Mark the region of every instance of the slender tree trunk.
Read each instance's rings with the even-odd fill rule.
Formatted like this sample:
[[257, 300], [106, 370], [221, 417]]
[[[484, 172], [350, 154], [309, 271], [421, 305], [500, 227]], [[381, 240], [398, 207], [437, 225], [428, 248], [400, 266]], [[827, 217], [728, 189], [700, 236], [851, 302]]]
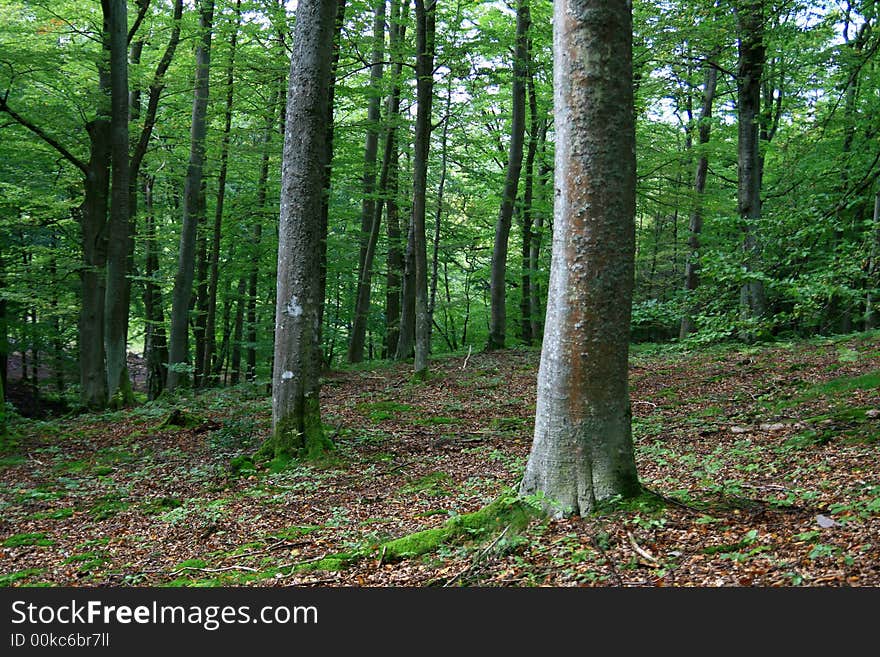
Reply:
[[[50, 313], [52, 333], [53, 374], [55, 381], [56, 392], [61, 396], [64, 392], [65, 388], [64, 365], [64, 348], [61, 333], [61, 325], [58, 312], [59, 304], [58, 297], [59, 283], [56, 257], [53, 253], [49, 262], [49, 275], [52, 294], [50, 301]], [[51, 240], [53, 250], [58, 248], [57, 239], [53, 236]]]
[[108, 386], [108, 396], [118, 405], [128, 405], [134, 401], [127, 369], [127, 340], [130, 299], [130, 287], [128, 282], [130, 241], [129, 125], [128, 42], [127, 2], [123, 0], [101, 0], [107, 34], [110, 44], [111, 123], [110, 128], [112, 170], [110, 208], [108, 228], [107, 271], [104, 315], [106, 324], [104, 335]]
[[411, 216], [409, 224], [406, 245], [403, 255], [403, 276], [401, 282], [400, 311], [400, 318], [398, 326], [398, 336], [395, 360], [404, 360], [413, 356], [415, 337], [415, 307], [416, 303], [415, 282], [415, 252], [414, 227]]
[[[146, 216], [145, 242], [146, 276], [147, 280], [144, 287], [145, 311], [145, 357], [147, 368], [147, 393], [150, 400], [157, 398], [164, 389], [168, 359], [168, 350], [161, 288], [155, 280], [158, 276], [158, 246], [156, 236], [155, 214], [153, 208], [153, 179], [146, 176], [143, 180]], [[165, 86], [164, 79], [179, 44], [184, 0], [175, 0], [172, 11], [172, 29], [165, 49], [155, 69], [148, 91], [142, 126], [129, 160], [129, 181], [130, 187], [129, 202], [130, 226], [134, 225], [138, 198], [137, 189], [142, 164], [147, 152], [157, 119], [159, 101]], [[130, 118], [133, 122], [141, 118], [141, 90], [137, 86], [131, 91]], [[139, 41], [132, 49], [132, 62], [139, 63], [143, 42]], [[144, 14], [150, 0], [138, 0], [138, 6]], [[130, 296], [130, 281], [125, 281]], [[130, 264], [129, 271], [134, 268]], [[130, 244], [133, 248], [133, 239]]]
[[528, 32], [530, 21], [528, 0], [518, 0], [517, 13], [517, 37], [513, 68], [514, 74], [512, 94], [513, 108], [511, 123], [511, 133], [504, 189], [496, 227], [492, 258], [490, 287], [491, 307], [489, 336], [487, 349], [504, 349], [506, 333], [506, 266], [509, 236], [517, 195], [517, 190], [522, 166], [526, 113], [526, 85], [528, 54]]
[[[540, 251], [544, 229], [544, 214], [543, 211], [534, 214], [533, 233], [530, 242], [529, 267], [531, 276], [529, 291], [530, 307], [531, 333], [534, 339], [542, 340], [543, 328], [543, 313], [541, 307], [541, 287], [537, 279], [540, 262]], [[545, 161], [546, 151], [546, 137], [549, 126], [549, 122], [545, 120], [542, 124], [539, 138], [541, 163], [538, 169], [538, 188], [543, 199], [552, 170], [549, 164]]]
[[[369, 313], [373, 256], [379, 232], [379, 221], [381, 217], [381, 204], [376, 197], [376, 171], [380, 125], [380, 107], [384, 57], [386, 0], [376, 0], [373, 25], [373, 43], [370, 76], [370, 91], [367, 110], [367, 130], [365, 146], [359, 263], [358, 279], [351, 335], [347, 358], [351, 364], [363, 361], [364, 343]], [[383, 169], [386, 169], [386, 161], [383, 157]], [[380, 206], [380, 212], [376, 214], [375, 207]]]
[[229, 344], [231, 337], [232, 306], [231, 281], [227, 278], [224, 283], [222, 321], [221, 319], [222, 329], [221, 328], [222, 336], [220, 345], [216, 352], [212, 367], [212, 377], [215, 384], [226, 384], [226, 380], [222, 377], [229, 355]]
[[880, 311], [878, 311], [876, 299], [874, 298], [872, 290], [880, 289], [880, 190], [875, 194], [873, 214], [873, 236], [868, 267], [868, 289], [866, 300], [865, 329], [872, 330], [880, 326]]
[[534, 441], [520, 490], [523, 495], [542, 493], [548, 510], [556, 515], [591, 513], [599, 502], [616, 496], [629, 497], [640, 493], [631, 439], [631, 413], [627, 377], [633, 276], [635, 193], [635, 138], [632, 75], [632, 31], [631, 4], [626, 0], [556, 0], [554, 4], [554, 105], [557, 140], [553, 250], [546, 330], [540, 364]]
[[521, 269], [520, 338], [524, 344], [531, 345], [533, 340], [531, 311], [532, 283], [531, 257], [534, 219], [533, 214], [534, 178], [539, 136], [539, 120], [537, 112], [537, 100], [531, 62], [531, 44], [529, 39], [526, 53], [528, 58], [525, 66], [526, 76], [526, 85], [529, 114], [529, 135], [525, 167], [525, 177], [522, 206], [520, 211], [522, 232]]
[[164, 389], [165, 370], [168, 360], [168, 352], [161, 287], [158, 282], [159, 272], [159, 251], [153, 199], [153, 178], [145, 175], [143, 180], [145, 217], [144, 241], [145, 257], [144, 276], [146, 280], [144, 286], [145, 340], [146, 382], [148, 400], [156, 399]]
[[236, 312], [233, 331], [231, 355], [230, 363], [231, 367], [231, 375], [230, 384], [234, 386], [239, 383], [241, 371], [241, 348], [242, 344], [245, 309], [249, 297], [245, 298], [246, 286], [246, 282], [245, 277], [241, 276], [238, 283]]
[[271, 111], [266, 117], [266, 121], [263, 127], [261, 164], [257, 187], [257, 196], [256, 203], [258, 210], [257, 216], [252, 228], [252, 238], [253, 256], [248, 281], [247, 314], [247, 342], [246, 357], [247, 361], [246, 376], [247, 380], [253, 381], [256, 377], [257, 343], [257, 300], [260, 259], [260, 244], [262, 240], [262, 224], [267, 208], [268, 183], [270, 159], [272, 146], [272, 136], [275, 128], [278, 108], [281, 102], [280, 91], [273, 101]]
[[439, 249], [441, 238], [441, 229], [444, 210], [444, 194], [447, 175], [448, 155], [448, 138], [451, 110], [453, 87], [453, 77], [450, 73], [448, 80], [446, 100], [440, 149], [441, 153], [440, 179], [438, 184], [437, 205], [434, 220], [434, 225], [432, 245], [431, 273], [429, 290], [428, 311], [431, 327], [434, 323], [434, 314], [438, 281]]
[[325, 110], [325, 128], [326, 132], [324, 146], [326, 150], [322, 202], [320, 212], [320, 239], [321, 247], [319, 255], [319, 306], [318, 317], [319, 343], [321, 342], [326, 294], [327, 274], [327, 242], [329, 227], [329, 206], [332, 175], [332, 164], [334, 149], [334, 116], [336, 81], [336, 74], [340, 53], [340, 41], [345, 18], [346, 0], [337, 0], [330, 63], [330, 74], [328, 84], [327, 104]]
[[428, 308], [426, 230], [425, 224], [428, 157], [430, 144], [433, 91], [434, 52], [436, 9], [436, 0], [415, 0], [417, 34], [416, 38], [417, 54], [416, 68], [417, 82], [417, 110], [414, 149], [413, 198], [412, 222], [413, 234], [415, 313], [415, 351], [414, 372], [415, 378], [425, 378], [427, 374], [431, 330]]
[[200, 211], [204, 210], [202, 185], [207, 127], [206, 119], [209, 88], [210, 55], [214, 4], [213, 0], [203, 0], [199, 3], [201, 36], [196, 51], [196, 78], [192, 116], [190, 159], [184, 186], [183, 219], [180, 242], [177, 272], [173, 291], [169, 359], [166, 386], [169, 391], [174, 391], [178, 384], [185, 379], [184, 373], [188, 357], [188, 316], [191, 303], [195, 261], [196, 233], [200, 218]]
[[[8, 374], [8, 357], [9, 351], [8, 320], [7, 316], [8, 310], [8, 304], [3, 290], [7, 287], [6, 278], [6, 273], [4, 265], [3, 251], [5, 243], [0, 239], [0, 390], [5, 390], [7, 386]], [[0, 404], [4, 403], [2, 397], [0, 397]], [[0, 405], [0, 414], [4, 408]]]
[[207, 307], [207, 294], [208, 262], [206, 201], [207, 181], [203, 176], [201, 188], [198, 197], [198, 224], [196, 230], [196, 239], [195, 294], [192, 300], [191, 316], [194, 346], [194, 365], [192, 382], [194, 387], [198, 388], [204, 386], [205, 365], [204, 361]]
[[282, 172], [281, 212], [279, 228], [278, 271], [274, 365], [273, 370], [273, 433], [260, 449], [260, 455], [265, 457], [318, 456], [332, 445], [324, 434], [321, 422], [319, 400], [321, 362], [319, 320], [321, 302], [319, 272], [321, 246], [321, 212], [327, 152], [325, 148], [328, 88], [331, 75], [331, 61], [337, 0], [300, 0], [297, 9], [287, 104]]
[[765, 49], [763, 41], [763, 0], [740, 0], [737, 7], [739, 38], [739, 67], [737, 79], [738, 105], [738, 207], [743, 236], [743, 263], [747, 278], [741, 289], [741, 308], [745, 319], [758, 319], [766, 313], [766, 300], [763, 281], [755, 277], [760, 268], [761, 252], [757, 232], [761, 216], [761, 174], [759, 146], [759, 120], [761, 108], [761, 82], [765, 59]]
[[401, 302], [401, 281], [404, 270], [404, 263], [397, 197], [398, 193], [398, 165], [397, 134], [400, 109], [400, 95], [403, 64], [400, 46], [404, 39], [409, 6], [408, 0], [393, 0], [391, 4], [390, 51], [396, 60], [393, 68], [392, 89], [387, 100], [387, 116], [388, 124], [386, 134], [385, 153], [390, 155], [385, 203], [386, 207], [387, 235], [385, 318], [386, 322], [384, 356], [388, 358], [395, 358], [400, 334]]
[[206, 375], [205, 384], [216, 383], [214, 361], [216, 342], [216, 316], [222, 224], [226, 188], [234, 95], [234, 70], [236, 49], [241, 15], [241, 0], [236, 0], [234, 23], [229, 43], [229, 58], [226, 70], [226, 90], [223, 137], [221, 147], [216, 206], [212, 234], [208, 282], [203, 363]]
[[[685, 265], [685, 277], [684, 288], [686, 295], [686, 307], [681, 322], [679, 336], [682, 340], [695, 330], [693, 315], [695, 310], [692, 298], [699, 284], [699, 264], [700, 239], [703, 221], [702, 201], [707, 179], [708, 165], [708, 155], [705, 149], [710, 139], [712, 109], [717, 82], [717, 69], [708, 62], [704, 67], [703, 95], [698, 127], [698, 143], [700, 147], [698, 155], [694, 180], [694, 204], [689, 217], [688, 254]], [[710, 60], [716, 56], [714, 52], [708, 56]]]

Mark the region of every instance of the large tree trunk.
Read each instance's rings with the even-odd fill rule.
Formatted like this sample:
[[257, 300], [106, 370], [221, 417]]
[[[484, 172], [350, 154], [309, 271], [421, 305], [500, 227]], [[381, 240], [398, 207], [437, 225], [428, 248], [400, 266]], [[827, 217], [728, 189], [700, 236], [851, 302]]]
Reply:
[[509, 236], [517, 195], [517, 190], [522, 166], [526, 113], [526, 84], [528, 53], [528, 32], [530, 20], [528, 0], [518, 0], [516, 40], [513, 69], [511, 136], [509, 146], [506, 174], [502, 200], [496, 225], [491, 267], [490, 286], [491, 312], [487, 349], [504, 349], [506, 336], [506, 267]]
[[202, 185], [207, 127], [206, 121], [209, 86], [210, 55], [214, 4], [213, 0], [203, 0], [200, 4], [200, 24], [201, 37], [196, 50], [196, 77], [192, 115], [190, 160], [184, 185], [183, 222], [181, 232], [177, 272], [173, 291], [168, 371], [166, 386], [172, 392], [184, 378], [185, 368], [188, 358], [188, 318], [192, 297], [192, 290], [194, 275], [196, 235], [200, 214], [204, 209], [202, 191]]
[[634, 262], [635, 148], [632, 76], [632, 33], [631, 4], [626, 0], [556, 0], [554, 7], [554, 69], [556, 149], [556, 194], [552, 261], [546, 329], [540, 365], [534, 441], [520, 490], [522, 494], [543, 493], [548, 510], [556, 515], [590, 513], [598, 502], [616, 496], [628, 497], [640, 492], [633, 453], [627, 373]]
[[229, 58], [226, 69], [226, 91], [223, 138], [221, 147], [217, 194], [212, 236], [207, 293], [207, 299], [203, 364], [205, 372], [205, 384], [216, 383], [214, 362], [216, 342], [216, 325], [217, 293], [219, 274], [219, 265], [223, 217], [231, 133], [234, 93], [234, 71], [236, 48], [241, 15], [241, 0], [236, 0], [235, 11], [235, 18], [229, 43]]
[[105, 315], [106, 328], [104, 333], [108, 387], [108, 395], [116, 405], [128, 405], [134, 401], [127, 365], [127, 342], [130, 299], [129, 271], [130, 233], [129, 130], [128, 39], [127, 4], [126, 0], [101, 0], [110, 44], [111, 116], [111, 151], [112, 173], [108, 237]]
[[[694, 205], [689, 217], [688, 254], [685, 265], [685, 279], [684, 288], [686, 295], [686, 307], [681, 322], [679, 336], [682, 340], [696, 329], [692, 316], [695, 309], [691, 298], [699, 284], [699, 262], [700, 238], [703, 220], [702, 198], [705, 190], [708, 168], [708, 156], [704, 147], [709, 143], [710, 137], [712, 109], [717, 81], [717, 69], [708, 61], [704, 66], [703, 97], [698, 126], [698, 143], [700, 148], [698, 156], [694, 180]], [[715, 57], [715, 52], [708, 57]]]
[[436, 10], [436, 0], [415, 0], [417, 60], [416, 64], [417, 86], [417, 110], [414, 147], [413, 196], [412, 222], [413, 234], [415, 313], [415, 347], [414, 374], [416, 378], [424, 378], [427, 374], [431, 329], [428, 306], [426, 229], [425, 223], [428, 157], [430, 145], [432, 104], [433, 96], [434, 51]]
[[[373, 27], [373, 42], [370, 77], [370, 87], [367, 111], [367, 131], [365, 146], [359, 265], [358, 279], [352, 328], [347, 357], [348, 362], [357, 363], [363, 360], [365, 340], [370, 303], [373, 258], [378, 237], [381, 214], [381, 204], [376, 197], [376, 170], [380, 124], [380, 107], [384, 57], [386, 0], [376, 0]], [[386, 161], [383, 157], [383, 169], [387, 170]], [[380, 212], [374, 211], [378, 205]]]
[[327, 154], [325, 149], [328, 88], [337, 0], [300, 0], [297, 10], [286, 113], [279, 234], [278, 269], [273, 377], [273, 432], [260, 450], [261, 455], [269, 457], [318, 456], [331, 446], [322, 429], [319, 401], [319, 380], [321, 365], [319, 314], [321, 304], [319, 270], [321, 243], [321, 212]]
[[84, 199], [79, 209], [81, 230], [83, 265], [80, 271], [81, 289], [81, 305], [78, 328], [80, 383], [80, 401], [84, 406], [94, 409], [104, 408], [108, 400], [108, 393], [104, 351], [105, 273], [107, 254], [106, 222], [109, 199], [110, 169], [110, 121], [100, 116], [86, 125], [90, 141], [90, 155], [84, 185], [85, 190]]
[[763, 42], [763, 0], [741, 0], [736, 8], [739, 34], [739, 66], [737, 78], [738, 106], [738, 209], [743, 235], [743, 264], [747, 277], [741, 288], [741, 308], [744, 319], [756, 319], [762, 317], [766, 310], [766, 299], [763, 281], [754, 274], [760, 269], [761, 249], [756, 231], [761, 217], [761, 174], [759, 140], [761, 101], [761, 83], [765, 57], [765, 48]]

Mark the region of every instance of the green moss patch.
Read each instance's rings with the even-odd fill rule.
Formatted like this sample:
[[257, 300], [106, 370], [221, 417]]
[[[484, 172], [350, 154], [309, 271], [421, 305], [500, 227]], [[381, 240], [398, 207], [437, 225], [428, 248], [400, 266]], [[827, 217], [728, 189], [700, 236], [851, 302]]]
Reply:
[[0, 575], [0, 587], [8, 587], [12, 586], [18, 582], [37, 576], [45, 572], [45, 569], [36, 569], [32, 568], [14, 572], [12, 573]]
[[521, 532], [531, 520], [542, 515], [539, 510], [512, 494], [500, 497], [490, 504], [475, 512], [454, 517], [439, 527], [421, 531], [359, 551], [345, 552], [329, 555], [318, 561], [300, 564], [292, 568], [293, 572], [320, 570], [339, 570], [362, 558], [377, 557], [386, 562], [421, 556], [435, 551], [442, 546], [470, 543], [480, 543], [507, 529], [514, 533]]
[[25, 533], [12, 535], [3, 541], [3, 547], [9, 547], [40, 546], [47, 547], [56, 544], [51, 539], [47, 538], [45, 533]]

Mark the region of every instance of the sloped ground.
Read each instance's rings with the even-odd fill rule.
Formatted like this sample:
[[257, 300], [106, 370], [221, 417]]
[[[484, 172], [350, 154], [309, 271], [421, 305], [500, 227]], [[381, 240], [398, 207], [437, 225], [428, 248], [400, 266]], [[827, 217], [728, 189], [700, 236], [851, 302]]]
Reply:
[[[244, 386], [177, 401], [192, 421], [190, 427], [159, 427], [170, 406], [150, 404], [129, 411], [22, 424], [0, 459], [0, 585], [156, 585], [567, 586], [880, 586], [880, 334], [836, 340], [757, 348], [680, 353], [643, 350], [632, 358], [631, 379], [638, 466], [643, 483], [662, 497], [618, 507], [592, 517], [534, 522], [523, 532], [493, 530], [466, 544], [444, 545], [424, 556], [387, 563], [379, 544], [480, 508], [519, 481], [530, 446], [538, 352], [521, 350], [437, 359], [429, 382], [411, 383], [406, 365], [330, 373], [323, 386], [324, 422], [339, 447], [333, 460], [320, 466], [296, 464], [285, 469], [233, 472], [230, 460], [253, 451], [269, 428], [270, 409], [264, 386]], [[307, 570], [309, 565], [341, 551], [365, 555], [339, 571]]]

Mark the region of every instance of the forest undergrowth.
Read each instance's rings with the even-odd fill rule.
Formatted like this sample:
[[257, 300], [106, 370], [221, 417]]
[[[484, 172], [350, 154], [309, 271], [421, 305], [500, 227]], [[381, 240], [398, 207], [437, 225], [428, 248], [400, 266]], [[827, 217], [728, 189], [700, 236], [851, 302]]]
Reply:
[[406, 363], [324, 373], [322, 392], [323, 422], [337, 449], [324, 463], [253, 464], [247, 459], [270, 431], [271, 404], [264, 382], [167, 399], [120, 411], [14, 422], [0, 458], [0, 586], [572, 586], [880, 586], [880, 332], [839, 338], [757, 346], [714, 347], [696, 351], [645, 344], [634, 348], [630, 368], [637, 464], [647, 494], [634, 501], [613, 501], [591, 516], [472, 527], [463, 521], [423, 554], [388, 551], [389, 541], [426, 529], [441, 528], [516, 488], [531, 444], [539, 351], [520, 349], [437, 358], [428, 381], [412, 382]]

